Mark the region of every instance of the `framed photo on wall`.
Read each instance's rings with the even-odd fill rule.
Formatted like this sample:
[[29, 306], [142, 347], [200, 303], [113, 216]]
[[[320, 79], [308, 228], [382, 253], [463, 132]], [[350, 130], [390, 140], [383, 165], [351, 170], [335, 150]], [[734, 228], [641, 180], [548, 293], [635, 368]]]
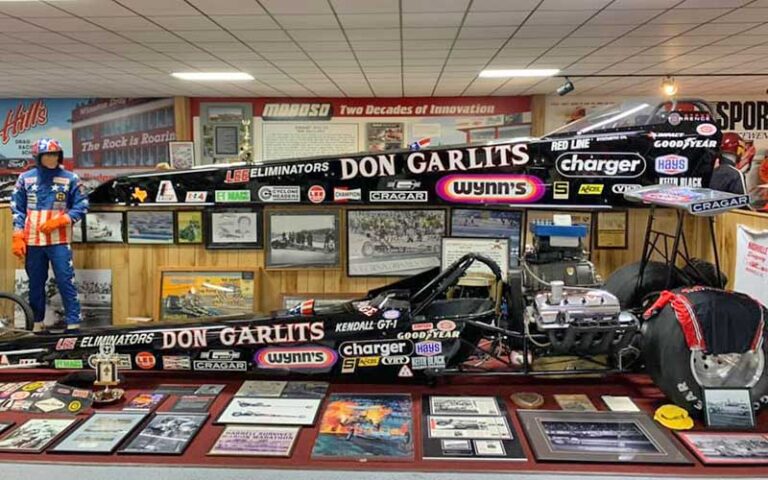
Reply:
[[322, 268], [336, 268], [340, 267], [339, 238], [339, 213], [335, 211], [324, 212], [295, 210], [297, 211], [269, 211], [267, 215], [267, 235], [268, 239], [265, 260], [266, 267], [270, 269], [285, 269], [311, 267]]
[[124, 212], [93, 211], [87, 213], [85, 217], [85, 234], [84, 241], [90, 243], [124, 243]]
[[194, 167], [194, 142], [169, 142], [169, 156], [171, 167], [174, 169], [188, 169]]
[[447, 209], [418, 209], [408, 210], [402, 209], [387, 210], [362, 209], [358, 210], [347, 210], [347, 276], [406, 276], [415, 274], [431, 268], [440, 266], [441, 258], [441, 238], [446, 235], [447, 225]]
[[129, 244], [172, 244], [174, 241], [174, 211], [158, 211], [136, 210], [126, 212], [127, 235]]
[[263, 248], [262, 215], [262, 209], [255, 207], [242, 208], [212, 209], [206, 210], [205, 233], [205, 243], [207, 249], [230, 249], [249, 248], [258, 249]]
[[454, 208], [451, 212], [451, 237], [476, 237], [509, 238], [509, 267], [513, 268], [519, 266], [519, 257], [522, 250], [523, 240], [523, 230], [522, 230], [524, 214], [523, 210]]
[[622, 211], [602, 211], [596, 212], [593, 216], [595, 223], [594, 229], [595, 249], [628, 249], [628, 210]]
[[192, 269], [182, 267], [176, 268], [160, 267], [159, 284], [155, 291], [160, 292], [154, 317], [160, 321], [179, 321], [199, 318], [235, 316], [249, 314], [254, 312], [255, 272], [213, 267], [205, 268], [196, 267]]
[[198, 210], [192, 211], [180, 211], [176, 212], [176, 242], [180, 244], [199, 244], [203, 243], [203, 212]]
[[227, 156], [229, 155], [234, 156], [239, 153], [239, 127], [236, 125], [218, 125], [214, 127], [214, 135], [215, 155]]

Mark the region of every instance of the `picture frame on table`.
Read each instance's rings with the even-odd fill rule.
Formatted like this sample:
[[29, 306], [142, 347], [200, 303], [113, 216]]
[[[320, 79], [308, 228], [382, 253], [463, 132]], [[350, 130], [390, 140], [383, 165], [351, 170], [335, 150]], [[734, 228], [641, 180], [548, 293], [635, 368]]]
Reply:
[[102, 211], [91, 211], [85, 214], [84, 223], [84, 242], [89, 243], [125, 243], [125, 217], [124, 212]]
[[144, 420], [148, 416], [147, 412], [133, 411], [107, 411], [102, 412], [96, 412], [82, 423], [49, 451], [57, 453], [75, 453], [108, 454], [113, 452], [123, 440], [131, 434]]
[[[591, 412], [528, 410], [518, 410], [519, 417], [537, 461], [597, 462], [604, 463], [647, 463], [670, 464], [692, 464], [691, 460], [681, 452], [652, 419], [644, 413], [628, 412]], [[596, 436], [600, 437], [600, 443], [589, 442]]]
[[164, 267], [159, 268], [155, 290], [158, 294], [153, 315], [159, 321], [182, 321], [215, 316], [219, 317], [248, 315], [254, 312], [256, 285], [256, 272], [252, 270], [238, 270], [214, 267]]
[[716, 432], [676, 432], [677, 436], [704, 465], [743, 465], [768, 464], [768, 435], [762, 433]]
[[263, 248], [264, 237], [263, 228], [263, 209], [259, 207], [240, 207], [238, 208], [214, 208], [206, 209], [204, 213], [205, 218], [204, 225], [206, 249], [259, 249]]
[[202, 244], [204, 240], [203, 215], [203, 211], [199, 210], [182, 210], [175, 212], [175, 221], [176, 243], [181, 244]]
[[48, 419], [44, 418], [35, 418], [26, 421], [15, 429], [0, 438], [0, 452], [17, 453], [41, 453], [49, 446], [61, 438], [77, 424], [81, 420], [74, 418], [52, 418]]
[[710, 428], [733, 430], [746, 430], [755, 428], [756, 420], [749, 389], [743, 388], [739, 389], [733, 388], [704, 388], [703, 393], [703, 400], [706, 425]]
[[189, 169], [193, 167], [195, 163], [194, 146], [194, 142], [188, 141], [174, 141], [168, 143], [169, 147], [169, 157], [171, 168], [176, 170], [185, 169]]
[[447, 234], [448, 226], [448, 211], [444, 208], [425, 209], [350, 209], [346, 211], [347, 265], [347, 276], [352, 277], [395, 276], [408, 276], [439, 266], [441, 261], [441, 238]]
[[173, 244], [175, 237], [175, 229], [174, 212], [170, 210], [131, 210], [126, 212], [126, 221], [127, 243], [132, 244]]
[[278, 457], [291, 457], [301, 427], [227, 425], [209, 451], [207, 455], [222, 456], [255, 456]]
[[303, 268], [307, 267], [333, 269], [340, 268], [340, 239], [339, 235], [340, 213], [336, 210], [325, 211], [297, 210], [288, 211], [280, 210], [269, 210], [267, 214], [266, 227], [266, 245], [265, 264], [267, 269], [279, 270]]
[[509, 268], [515, 268], [519, 266], [519, 258], [524, 249], [524, 231], [523, 227], [525, 215], [524, 211], [519, 210], [466, 208], [451, 208], [451, 226], [450, 233], [451, 237], [508, 238], [509, 242]]
[[144, 427], [128, 440], [118, 453], [124, 454], [182, 455], [206, 422], [209, 415], [205, 413], [180, 413], [164, 412], [155, 414]]
[[314, 425], [322, 399], [312, 398], [286, 398], [264, 397], [250, 397], [234, 396], [216, 420], [214, 424], [274, 425], [297, 426], [309, 426]]
[[628, 214], [628, 210], [611, 210], [609, 211], [598, 211], [593, 215], [594, 227], [594, 249], [628, 249], [628, 227], [629, 223]]

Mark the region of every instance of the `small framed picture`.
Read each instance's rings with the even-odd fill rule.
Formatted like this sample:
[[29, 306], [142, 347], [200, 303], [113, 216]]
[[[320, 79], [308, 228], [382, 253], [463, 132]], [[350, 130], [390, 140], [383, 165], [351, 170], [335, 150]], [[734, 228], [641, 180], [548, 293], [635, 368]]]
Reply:
[[203, 211], [195, 210], [197, 211], [180, 211], [176, 212], [176, 241], [180, 244], [201, 244], [203, 241]]
[[78, 419], [70, 418], [68, 419], [30, 419], [7, 435], [0, 439], [0, 451], [16, 453], [40, 453], [77, 423]]
[[154, 211], [138, 210], [136, 211], [128, 211], [126, 216], [127, 220], [128, 244], [172, 244], [174, 241], [174, 216], [173, 211]]
[[169, 156], [171, 167], [175, 169], [188, 169], [194, 167], [194, 142], [169, 142]]
[[602, 211], [598, 212], [593, 216], [595, 223], [594, 229], [595, 249], [628, 249], [628, 211], [624, 210], [622, 211]]
[[207, 249], [228, 249], [251, 248], [258, 249], [263, 248], [262, 211], [259, 207], [246, 208], [212, 209], [206, 210], [205, 233], [205, 243]]
[[159, 297], [156, 302], [157, 308], [153, 317], [159, 321], [180, 321], [211, 317], [243, 316], [254, 312], [255, 274], [253, 270], [229, 270], [225, 268], [207, 267], [195, 267], [191, 269], [184, 267], [161, 267], [158, 277], [159, 283], [156, 287]]
[[476, 209], [454, 208], [451, 212], [451, 237], [482, 237], [499, 238], [503, 237], [509, 239], [509, 268], [518, 267], [523, 241], [523, 234], [522, 229], [524, 212], [520, 210]]
[[705, 410], [705, 418], [707, 427], [733, 430], [736, 429], [751, 429], [755, 427], [755, 418], [750, 396], [749, 389], [740, 389], [717, 388], [713, 389], [704, 389], [703, 394]]
[[119, 453], [138, 454], [181, 455], [183, 453], [205, 423], [208, 417], [207, 413], [198, 414], [192, 413], [157, 413], [141, 431], [129, 440]]
[[124, 243], [124, 212], [117, 212], [96, 211], [92, 212], [88, 212], [85, 217], [85, 242], [92, 243]]
[[290, 212], [268, 211], [267, 232], [268, 241], [266, 251], [266, 267], [273, 269], [285, 269], [311, 267], [339, 268], [340, 264], [339, 243], [339, 212], [331, 212], [325, 213], [299, 210]]
[[102, 385], [112, 385], [118, 383], [116, 368], [115, 362], [107, 361], [99, 361], [97, 371], [97, 382]]
[[698, 458], [704, 465], [743, 465], [768, 464], [768, 435], [760, 433], [697, 432], [675, 432], [685, 444]]
[[52, 452], [81, 453], [98, 453], [107, 454], [112, 452], [147, 416], [147, 412], [134, 412], [118, 411], [110, 412], [104, 411], [95, 413], [81, 424], [61, 442], [51, 449]]

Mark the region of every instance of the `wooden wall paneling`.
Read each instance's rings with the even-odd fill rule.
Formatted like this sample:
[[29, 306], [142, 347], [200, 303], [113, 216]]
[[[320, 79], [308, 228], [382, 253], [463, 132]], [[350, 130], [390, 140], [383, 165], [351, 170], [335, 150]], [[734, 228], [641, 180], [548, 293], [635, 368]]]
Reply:
[[535, 137], [539, 137], [546, 134], [545, 119], [546, 99], [546, 95], [533, 95], [531, 98], [531, 114], [532, 120], [531, 131], [531, 135]]
[[176, 96], [174, 99], [174, 113], [176, 141], [193, 141], [192, 124], [192, 117], [190, 107], [190, 101], [189, 97]]

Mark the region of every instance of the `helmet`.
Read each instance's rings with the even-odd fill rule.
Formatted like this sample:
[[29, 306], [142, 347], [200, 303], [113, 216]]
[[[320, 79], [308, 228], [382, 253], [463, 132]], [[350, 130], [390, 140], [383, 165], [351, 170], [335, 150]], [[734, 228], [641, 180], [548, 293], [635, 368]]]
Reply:
[[741, 137], [736, 133], [732, 132], [724, 133], [720, 148], [722, 153], [730, 153], [740, 157], [743, 151], [744, 147]]
[[39, 162], [40, 159], [43, 154], [53, 153], [57, 153], [59, 158], [59, 163], [63, 162], [63, 149], [59, 141], [51, 138], [41, 138], [32, 145], [32, 155], [35, 160]]

